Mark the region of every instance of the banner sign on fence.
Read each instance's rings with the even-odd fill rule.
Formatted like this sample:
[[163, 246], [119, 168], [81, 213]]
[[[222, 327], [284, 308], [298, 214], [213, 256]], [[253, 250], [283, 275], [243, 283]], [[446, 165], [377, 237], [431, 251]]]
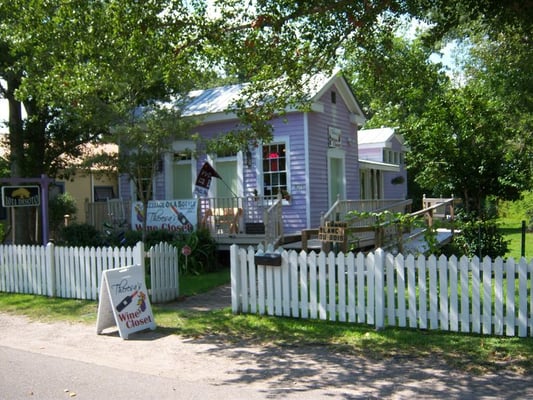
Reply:
[[144, 270], [140, 265], [136, 265], [115, 269], [107, 270], [103, 272], [100, 290], [99, 302], [97, 320], [97, 334], [101, 334], [104, 329], [115, 326], [118, 327], [120, 337], [128, 340], [129, 334], [147, 329], [155, 330], [156, 327], [149, 299], [144, 276]]
[[132, 207], [131, 225], [134, 230], [142, 230], [143, 221], [146, 217], [147, 225], [147, 230], [159, 230], [159, 229], [182, 233], [189, 233], [193, 232], [197, 223], [197, 209], [198, 199], [179, 199], [177, 200], [171, 200], [149, 201], [146, 214], [144, 211], [142, 202], [135, 202]]

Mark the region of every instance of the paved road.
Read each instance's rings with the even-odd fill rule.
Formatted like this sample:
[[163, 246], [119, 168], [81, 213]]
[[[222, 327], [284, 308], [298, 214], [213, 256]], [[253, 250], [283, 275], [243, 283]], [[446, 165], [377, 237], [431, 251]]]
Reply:
[[[424, 360], [394, 357], [381, 362], [351, 354], [337, 353], [324, 346], [255, 346], [246, 342], [240, 344], [221, 342], [216, 336], [194, 339], [168, 334], [163, 330], [142, 332], [132, 335], [130, 340], [122, 340], [113, 329], [102, 335], [96, 335], [95, 325], [57, 323], [51, 324], [32, 321], [22, 317], [0, 313], [0, 400], [39, 399], [148, 399], [374, 399], [533, 399], [533, 376], [522, 376], [506, 373], [477, 376], [453, 370], [438, 358], [429, 356]], [[200, 310], [229, 305], [229, 292], [227, 288], [220, 288], [212, 293], [180, 302], [174, 307]]]

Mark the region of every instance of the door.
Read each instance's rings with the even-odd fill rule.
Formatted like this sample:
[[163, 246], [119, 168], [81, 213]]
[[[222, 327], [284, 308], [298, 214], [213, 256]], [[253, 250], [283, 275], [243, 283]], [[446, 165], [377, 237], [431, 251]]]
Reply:
[[174, 164], [173, 169], [173, 199], [188, 199], [193, 198], [192, 189], [192, 165], [190, 159], [185, 161], [179, 161]]
[[343, 199], [345, 198], [345, 179], [344, 156], [344, 152], [338, 150], [336, 151], [330, 151], [328, 159], [328, 166], [329, 178], [328, 182], [329, 188], [329, 205], [331, 206], [338, 198]]
[[222, 179], [215, 179], [216, 185], [216, 198], [232, 198], [237, 196], [239, 192], [239, 180], [237, 166], [237, 159], [231, 159], [223, 160], [218, 159], [216, 163], [215, 169]]

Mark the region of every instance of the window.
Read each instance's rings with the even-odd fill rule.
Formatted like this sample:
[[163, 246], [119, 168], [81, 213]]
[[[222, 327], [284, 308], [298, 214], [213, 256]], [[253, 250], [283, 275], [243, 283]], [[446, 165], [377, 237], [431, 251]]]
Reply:
[[96, 202], [107, 201], [105, 200], [110, 199], [114, 198], [114, 191], [112, 186], [95, 186], [94, 189], [94, 201]]
[[279, 143], [277, 144], [263, 145], [262, 161], [264, 182], [263, 185], [263, 193], [266, 198], [270, 196], [275, 197], [280, 193], [284, 196], [288, 194], [287, 183], [287, 167], [286, 148], [285, 144]]

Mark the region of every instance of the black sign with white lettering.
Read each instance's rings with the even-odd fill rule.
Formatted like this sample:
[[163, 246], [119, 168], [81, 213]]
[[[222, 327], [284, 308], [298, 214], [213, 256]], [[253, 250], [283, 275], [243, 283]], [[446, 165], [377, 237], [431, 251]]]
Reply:
[[33, 207], [40, 206], [40, 187], [35, 185], [30, 186], [6, 186], [2, 187], [2, 205], [5, 207], [26, 207], [31, 206]]

